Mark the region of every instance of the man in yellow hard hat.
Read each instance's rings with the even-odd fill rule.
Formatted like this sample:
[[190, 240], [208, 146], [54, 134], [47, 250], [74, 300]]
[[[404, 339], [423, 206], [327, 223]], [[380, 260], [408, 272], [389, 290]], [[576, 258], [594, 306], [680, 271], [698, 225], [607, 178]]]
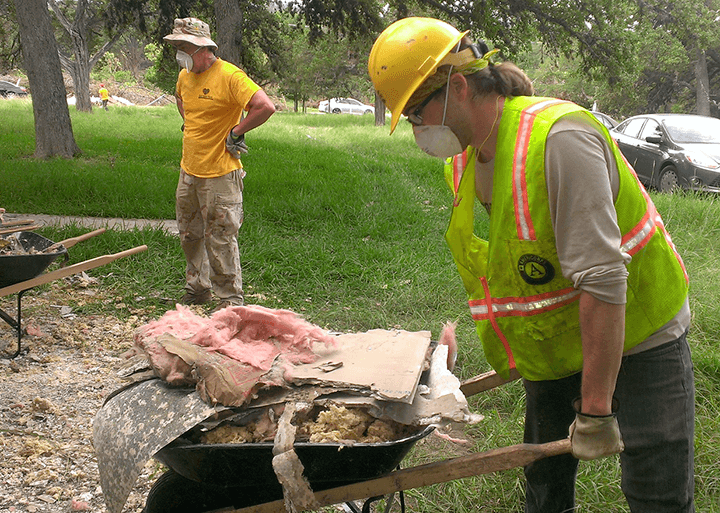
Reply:
[[[532, 83], [520, 69], [508, 62], [495, 64], [485, 43], [474, 44], [466, 35], [443, 21], [427, 18], [404, 18], [392, 24], [377, 38], [369, 56], [369, 73], [376, 90], [392, 112], [391, 134], [403, 115], [409, 120], [418, 146], [427, 153], [446, 160], [445, 177], [455, 199], [446, 238], [468, 295], [470, 310], [488, 362], [500, 375], [521, 374], [526, 392], [525, 443], [542, 443], [570, 436], [573, 453], [541, 460], [526, 467], [526, 512], [569, 512], [575, 509], [574, 483], [579, 459], [588, 460], [620, 453], [623, 491], [632, 512], [694, 512], [693, 486], [694, 391], [692, 365], [686, 335], [690, 322], [687, 271], [654, 205], [606, 130], [588, 111], [568, 101], [533, 96]], [[487, 241], [473, 234], [475, 198], [483, 204], [491, 221]]]

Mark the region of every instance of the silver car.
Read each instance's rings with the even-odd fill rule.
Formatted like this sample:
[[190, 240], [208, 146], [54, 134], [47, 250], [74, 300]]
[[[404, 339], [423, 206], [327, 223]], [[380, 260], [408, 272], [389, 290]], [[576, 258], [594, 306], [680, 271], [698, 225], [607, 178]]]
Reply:
[[610, 131], [611, 136], [615, 139], [624, 156], [634, 168], [641, 182], [662, 192], [671, 192], [676, 189], [686, 189], [699, 191], [720, 192], [720, 119], [705, 116], [685, 114], [652, 114], [631, 117], [621, 123]]
[[331, 98], [333, 99], [320, 101], [318, 109], [322, 112], [338, 114], [345, 113], [360, 115], [367, 114], [375, 114], [374, 106], [364, 104], [356, 99], [350, 98]]

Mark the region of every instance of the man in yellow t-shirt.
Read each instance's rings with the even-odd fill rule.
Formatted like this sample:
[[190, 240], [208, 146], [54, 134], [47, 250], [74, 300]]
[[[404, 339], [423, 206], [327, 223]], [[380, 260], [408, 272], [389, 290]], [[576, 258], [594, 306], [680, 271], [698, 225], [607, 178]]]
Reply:
[[185, 304], [203, 304], [211, 301], [213, 290], [220, 302], [216, 309], [244, 303], [240, 259], [237, 237], [243, 219], [242, 198], [244, 170], [239, 156], [247, 151], [243, 135], [264, 123], [275, 111], [274, 105], [265, 92], [238, 67], [215, 56], [216, 45], [210, 37], [209, 25], [196, 18], [175, 19], [173, 32], [163, 38], [177, 49], [176, 59], [182, 68], [177, 81], [176, 96], [178, 109], [183, 119], [183, 145], [180, 176], [176, 192], [176, 215], [182, 248], [186, 258], [186, 276], [185, 293], [180, 301]]
[[102, 105], [105, 110], [107, 111], [108, 109], [107, 105], [109, 100], [109, 93], [108, 89], [103, 85], [105, 84], [100, 84], [99, 94], [102, 101]]

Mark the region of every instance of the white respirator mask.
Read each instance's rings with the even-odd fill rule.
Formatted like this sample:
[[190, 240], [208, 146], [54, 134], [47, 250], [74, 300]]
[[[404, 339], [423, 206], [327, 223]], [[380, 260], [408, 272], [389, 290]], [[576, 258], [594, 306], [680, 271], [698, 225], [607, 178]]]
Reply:
[[[445, 125], [445, 121], [447, 110], [450, 80], [453, 70], [453, 66], [451, 65], [448, 75], [446, 86], [445, 98], [441, 125], [413, 125], [413, 131], [416, 143], [421, 150], [434, 157], [445, 159], [452, 157], [460, 153], [464, 150], [458, 138], [451, 128]], [[459, 48], [460, 42], [457, 43]]]
[[193, 56], [203, 47], [200, 47], [191, 54], [189, 54], [181, 50], [177, 50], [176, 55], [176, 60], [178, 64], [181, 68], [185, 68], [189, 72], [191, 72], [193, 68]]
[[453, 131], [448, 126], [442, 125], [422, 125], [413, 127], [414, 134], [416, 143], [420, 149], [429, 155], [443, 159], [446, 159], [463, 152], [463, 148], [459, 140]]

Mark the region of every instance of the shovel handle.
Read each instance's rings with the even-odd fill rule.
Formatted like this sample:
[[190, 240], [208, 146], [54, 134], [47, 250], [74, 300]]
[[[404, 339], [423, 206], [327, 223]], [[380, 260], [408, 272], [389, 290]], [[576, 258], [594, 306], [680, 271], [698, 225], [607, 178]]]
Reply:
[[0, 227], [6, 228], [7, 227], [12, 227], [21, 226], [32, 225], [36, 222], [35, 221], [31, 219], [28, 219], [24, 220], [16, 220], [10, 221], [0, 222]]
[[90, 238], [101, 234], [105, 232], [107, 228], [99, 228], [99, 229], [74, 237], [66, 239], [62, 241], [56, 242], [47, 248], [42, 252], [51, 252], [56, 249], [61, 245], [66, 248], [70, 248], [79, 242], [81, 242]]
[[42, 227], [39, 225], [34, 224], [30, 225], [19, 225], [14, 227], [8, 228], [0, 228], [0, 235], [10, 234], [12, 233], [24, 231], [31, 231]]
[[480, 375], [468, 379], [461, 384], [460, 389], [466, 397], [476, 394], [480, 392], [486, 391], [501, 385], [515, 380], [521, 377], [516, 369], [512, 368], [509, 372], [509, 378], [505, 378], [501, 376], [494, 371], [490, 371]]

